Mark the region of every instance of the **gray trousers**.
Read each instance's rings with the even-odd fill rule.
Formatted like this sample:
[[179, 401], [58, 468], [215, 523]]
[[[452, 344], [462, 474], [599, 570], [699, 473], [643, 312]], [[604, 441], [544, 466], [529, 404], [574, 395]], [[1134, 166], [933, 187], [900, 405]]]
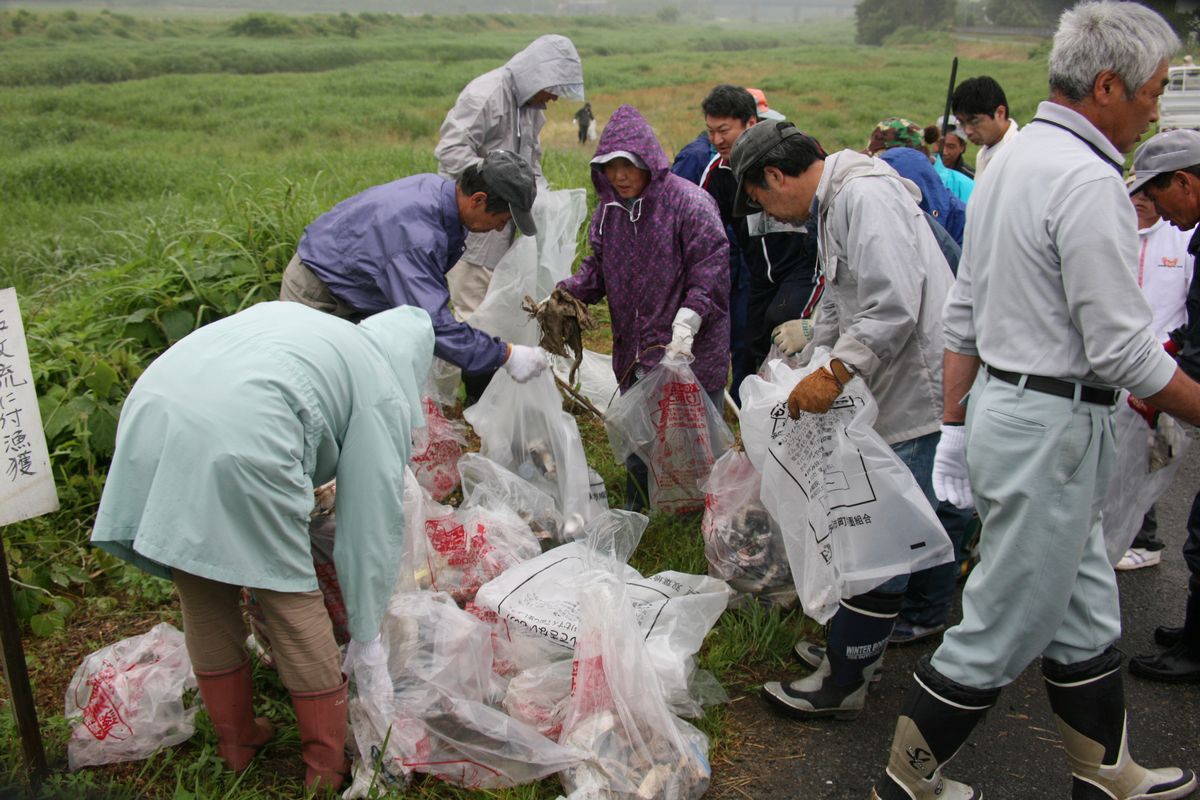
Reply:
[[326, 313], [357, 322], [364, 316], [340, 299], [333, 296], [324, 282], [313, 273], [300, 259], [297, 253], [292, 257], [283, 274], [280, 295], [280, 300], [285, 301], [298, 302]]
[[940, 674], [975, 689], [994, 689], [1010, 684], [1038, 655], [1072, 665], [1102, 654], [1121, 634], [1116, 577], [1107, 557], [1100, 516], [1114, 458], [1113, 408], [1022, 389], [989, 376], [981, 368], [971, 391], [966, 422], [966, 454], [972, 488], [982, 523], [980, 560], [963, 589], [963, 622], [948, 630], [931, 663]]

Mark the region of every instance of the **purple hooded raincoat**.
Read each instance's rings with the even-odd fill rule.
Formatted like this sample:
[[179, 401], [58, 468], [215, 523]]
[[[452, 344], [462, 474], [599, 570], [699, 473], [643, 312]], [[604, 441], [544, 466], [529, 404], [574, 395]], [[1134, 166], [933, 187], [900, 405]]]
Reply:
[[701, 386], [708, 392], [724, 388], [730, 363], [728, 302], [729, 284], [728, 245], [716, 203], [706, 191], [669, 171], [668, 161], [649, 124], [634, 107], [623, 105], [614, 112], [600, 137], [596, 157], [620, 150], [635, 154], [648, 166], [652, 177], [641, 197], [625, 205], [599, 166], [593, 166], [592, 178], [601, 201], [591, 220], [589, 238], [592, 254], [583, 261], [578, 272], [557, 285], [589, 305], [608, 297], [612, 323], [614, 372], [624, 392], [636, 381], [636, 365], [646, 370], [660, 362], [672, 337], [672, 323], [679, 308], [688, 307], [700, 315], [702, 323], [692, 347], [695, 360], [691, 366]]

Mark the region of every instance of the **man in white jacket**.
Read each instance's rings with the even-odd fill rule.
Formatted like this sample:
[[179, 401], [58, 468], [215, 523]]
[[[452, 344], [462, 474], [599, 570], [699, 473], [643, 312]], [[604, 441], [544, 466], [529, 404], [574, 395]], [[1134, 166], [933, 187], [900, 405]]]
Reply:
[[[561, 97], [582, 101], [584, 94], [582, 66], [576, 49], [568, 37], [544, 34], [503, 65], [472, 80], [462, 91], [441, 126], [439, 142], [435, 149], [439, 175], [456, 181], [468, 166], [480, 163], [488, 153], [500, 149], [516, 153], [532, 166], [538, 183], [542, 184], [540, 132], [544, 124], [546, 104]], [[493, 269], [508, 249], [514, 237], [514, 227], [510, 224], [503, 231], [469, 235], [461, 261], [447, 275], [456, 314], [463, 321], [467, 320], [486, 294]]]
[[[818, 143], [789, 123], [766, 121], [749, 128], [735, 143], [730, 160], [738, 184], [733, 213], [745, 215], [756, 207], [779, 219], [798, 225], [815, 214], [825, 289], [812, 341], [804, 351], [810, 355], [815, 346], [832, 347], [833, 361], [796, 384], [789, 398], [789, 412], [827, 413], [851, 375], [861, 374], [880, 406], [875, 429], [906, 464], [933, 506], [932, 465], [939, 434], [941, 409], [941, 309], [954, 277], [918, 203], [920, 191], [883, 161], [845, 149], [826, 158]], [[769, 682], [763, 686], [767, 699], [788, 713], [804, 717], [853, 718], [862, 710], [869, 682], [882, 658], [910, 578], [904, 573], [859, 596], [843, 599], [830, 624], [826, 649], [798, 653], [817, 668], [810, 676], [787, 683]]]

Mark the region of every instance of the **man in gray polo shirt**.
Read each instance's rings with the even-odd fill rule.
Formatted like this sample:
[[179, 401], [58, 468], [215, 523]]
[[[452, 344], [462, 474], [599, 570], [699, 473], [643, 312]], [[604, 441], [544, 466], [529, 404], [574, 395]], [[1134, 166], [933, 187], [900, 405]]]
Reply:
[[973, 195], [959, 274], [945, 307], [944, 423], [933, 470], [938, 495], [962, 507], [974, 500], [983, 522], [981, 560], [964, 587], [962, 623], [948, 630], [932, 658], [922, 658], [896, 728], [885, 776], [876, 781], [872, 796], [883, 800], [979, 797], [970, 787], [939, 774], [1004, 688], [1038, 657], [1071, 771], [1074, 798], [1179, 798], [1197, 786], [1191, 770], [1142, 768], [1127, 751], [1119, 653], [1111, 647], [1121, 634], [1115, 575], [1107, 557], [1099, 519], [1114, 452], [1113, 406], [1119, 386], [1190, 423], [1200, 421], [1200, 387], [1181, 372], [1150, 331], [1151, 313], [1128, 266], [1136, 260], [1136, 223], [1122, 179], [1122, 159], [1154, 120], [1177, 37], [1157, 14], [1135, 3], [1084, 3], [1063, 14], [1049, 59], [1050, 100], [1039, 104], [1036, 117], [997, 156]]

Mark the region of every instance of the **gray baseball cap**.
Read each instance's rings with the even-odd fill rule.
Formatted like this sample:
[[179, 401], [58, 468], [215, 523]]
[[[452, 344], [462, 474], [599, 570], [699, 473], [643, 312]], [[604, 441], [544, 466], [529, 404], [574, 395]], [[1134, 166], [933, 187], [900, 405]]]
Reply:
[[536, 196], [536, 183], [534, 173], [529, 163], [512, 152], [504, 150], [494, 150], [487, 155], [479, 167], [480, 175], [488, 187], [498, 197], [508, 203], [513, 221], [522, 234], [533, 237], [537, 232], [536, 224], [530, 212]]
[[1134, 180], [1129, 184], [1128, 191], [1131, 196], [1141, 190], [1146, 182], [1159, 175], [1194, 166], [1200, 165], [1200, 132], [1182, 129], [1177, 129], [1156, 134], [1141, 145], [1134, 155], [1133, 164]]
[[[790, 122], [766, 120], [751, 126], [738, 137], [730, 153], [730, 167], [737, 181], [733, 210], [734, 216], [746, 216], [761, 209], [746, 193], [744, 179], [747, 172], [764, 158], [768, 152], [787, 139], [793, 137], [811, 138]], [[823, 152], [817, 143], [817, 151]]]

